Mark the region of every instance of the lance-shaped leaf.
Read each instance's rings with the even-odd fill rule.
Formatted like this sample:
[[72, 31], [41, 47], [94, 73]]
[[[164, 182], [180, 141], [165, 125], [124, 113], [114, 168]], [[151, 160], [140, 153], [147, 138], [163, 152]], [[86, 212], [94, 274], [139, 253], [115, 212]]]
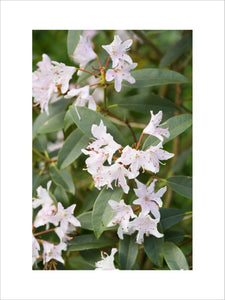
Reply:
[[175, 245], [174, 243], [170, 242], [165, 242], [164, 244], [163, 251], [165, 260], [168, 266], [171, 270], [181, 270], [181, 269], [185, 270], [189, 270], [188, 264], [186, 259], [183, 253], [180, 248]]
[[72, 132], [66, 139], [60, 151], [59, 151], [57, 164], [60, 169], [66, 168], [66, 167], [72, 163], [82, 154], [81, 149], [86, 148], [89, 142], [89, 138], [85, 135], [84, 136], [83, 132], [79, 129], [78, 128]]
[[167, 185], [174, 191], [185, 197], [190, 198], [192, 198], [192, 178], [188, 176], [173, 176], [167, 179]]
[[86, 212], [81, 214], [78, 216], [77, 217], [77, 218], [80, 222], [82, 225], [81, 225], [83, 229], [92, 230], [93, 232], [92, 217], [92, 211], [88, 212]]
[[136, 259], [138, 252], [138, 245], [136, 242], [136, 235], [130, 235], [132, 236], [126, 235], [124, 235], [124, 239], [119, 241], [119, 260], [122, 270], [131, 270], [136, 260]]
[[69, 57], [71, 57], [71, 54], [72, 56], [74, 52], [76, 47], [79, 42], [80, 38], [80, 35], [82, 35], [83, 30], [70, 30], [68, 31], [67, 42], [67, 49]]
[[108, 203], [109, 200], [120, 201], [123, 194], [123, 190], [121, 188], [117, 188], [113, 190], [109, 189], [105, 187], [100, 193], [97, 198], [94, 205], [93, 210], [92, 219], [92, 223], [94, 231], [96, 237], [99, 238], [103, 232], [107, 227], [108, 224], [112, 218], [113, 214], [113, 212]]
[[182, 55], [182, 54], [186, 52], [192, 48], [192, 33], [191, 33], [184, 35], [176, 44], [169, 47], [166, 53], [161, 60], [160, 63], [159, 67], [162, 68], [163, 68], [169, 65]]
[[121, 82], [124, 86], [136, 88], [140, 88], [154, 86], [169, 84], [180, 83], [184, 83], [188, 82], [187, 78], [182, 75], [181, 74], [174, 71], [161, 69], [155, 69], [148, 68], [144, 69], [131, 71], [131, 75], [135, 78], [136, 82], [134, 84], [130, 84], [126, 81]]
[[[69, 110], [75, 124], [79, 127], [82, 132], [90, 138], [91, 137], [92, 137], [91, 129], [93, 124], [99, 125], [101, 120], [102, 120], [104, 124], [107, 128], [107, 133], [110, 133], [113, 137], [116, 142], [125, 145], [126, 143], [122, 135], [115, 125], [113, 124], [99, 113], [95, 111], [89, 109], [85, 107], [76, 107], [72, 105]], [[80, 116], [80, 119], [77, 113], [77, 110]]]
[[115, 241], [110, 238], [103, 235], [98, 239], [92, 234], [87, 234], [89, 235], [83, 235], [77, 236], [70, 241], [68, 246], [67, 251], [79, 251], [91, 249], [96, 249], [106, 247], [115, 244]]
[[174, 208], [162, 208], [161, 207], [160, 212], [161, 217], [160, 222], [163, 228], [163, 232], [164, 231], [169, 228], [176, 224], [184, 218], [185, 214], [182, 210]]
[[65, 169], [60, 171], [56, 166], [51, 166], [50, 169], [50, 174], [51, 178], [55, 184], [61, 187], [66, 191], [69, 192], [73, 194], [75, 194], [75, 189], [71, 174]]
[[162, 265], [163, 259], [163, 248], [164, 238], [158, 238], [152, 235], [148, 236], [150, 237], [145, 237], [144, 242], [144, 249], [146, 253], [149, 258], [155, 265], [160, 266]]
[[[169, 119], [159, 127], [164, 128], [168, 128], [169, 126], [169, 131], [170, 135], [169, 138], [163, 138], [163, 144], [167, 143], [168, 142], [174, 138], [179, 135], [187, 129], [192, 125], [192, 115], [188, 114], [184, 114], [176, 116], [175, 116]], [[143, 145], [143, 150], [145, 150], [151, 146], [157, 146], [160, 141], [159, 139], [153, 136], [149, 136], [145, 141]]]
[[66, 132], [68, 128], [73, 124], [74, 124], [74, 122], [69, 110], [67, 110], [66, 114], [65, 114], [63, 127]]
[[67, 261], [69, 268], [75, 270], [94, 270], [95, 268], [94, 264], [90, 263], [89, 261], [84, 259], [81, 255], [77, 255], [77, 256], [70, 257]]

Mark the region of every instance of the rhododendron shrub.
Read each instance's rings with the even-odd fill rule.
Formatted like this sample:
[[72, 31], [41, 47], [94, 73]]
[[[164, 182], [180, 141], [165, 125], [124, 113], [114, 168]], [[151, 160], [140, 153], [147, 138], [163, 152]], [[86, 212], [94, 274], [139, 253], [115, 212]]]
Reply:
[[[137, 31], [72, 30], [68, 31], [33, 31], [33, 42], [32, 104], [33, 112], [33, 184], [32, 207], [33, 216], [32, 233], [32, 270], [192, 270], [192, 231], [191, 227], [192, 205], [191, 151], [192, 134], [191, 127], [192, 123], [191, 76], [192, 31]], [[41, 44], [48, 37], [49, 45]]]

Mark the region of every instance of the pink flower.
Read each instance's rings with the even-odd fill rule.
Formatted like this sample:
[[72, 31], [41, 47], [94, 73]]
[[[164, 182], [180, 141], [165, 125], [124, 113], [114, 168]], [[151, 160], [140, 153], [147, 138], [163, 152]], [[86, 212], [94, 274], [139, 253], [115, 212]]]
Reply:
[[96, 106], [95, 102], [93, 98], [89, 93], [89, 86], [85, 86], [81, 88], [74, 88], [69, 91], [65, 97], [66, 98], [72, 98], [76, 96], [78, 96], [75, 103], [75, 106], [85, 106], [87, 102], [88, 104], [88, 108], [92, 110], [96, 110]]

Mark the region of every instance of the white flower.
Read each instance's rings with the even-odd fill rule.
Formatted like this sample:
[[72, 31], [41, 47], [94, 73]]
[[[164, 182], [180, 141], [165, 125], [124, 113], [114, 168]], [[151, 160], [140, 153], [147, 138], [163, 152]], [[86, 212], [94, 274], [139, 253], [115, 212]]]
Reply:
[[69, 87], [69, 82], [72, 77], [72, 76], [76, 70], [75, 67], [67, 66], [63, 63], [59, 63], [55, 61], [52, 61], [52, 63], [56, 66], [53, 66], [52, 70], [53, 76], [53, 80], [55, 84], [56, 87], [61, 90], [61, 93], [66, 93]]
[[80, 222], [73, 216], [74, 208], [75, 210], [76, 205], [74, 204], [69, 207], [65, 209], [63, 207], [61, 203], [59, 201], [58, 204], [58, 209], [56, 214], [55, 217], [56, 222], [60, 222], [60, 227], [63, 232], [66, 233], [68, 228], [68, 225], [71, 224], [75, 226], [81, 226]]
[[115, 89], [118, 93], [121, 89], [122, 81], [125, 80], [132, 84], [136, 83], [135, 82], [135, 78], [131, 76], [130, 71], [130, 70], [134, 69], [137, 65], [137, 63], [128, 64], [128, 63], [120, 61], [118, 66], [114, 69], [111, 69], [107, 70], [106, 75], [106, 80], [109, 81], [115, 80], [114, 87], [115, 85]]
[[147, 149], [144, 154], [145, 160], [144, 158], [145, 163], [142, 166], [144, 169], [152, 172], [155, 173], [159, 172], [159, 166], [160, 160], [167, 160], [174, 156], [174, 154], [161, 149], [162, 147], [162, 142], [161, 142], [156, 146], [152, 146], [148, 149]]
[[54, 259], [64, 264], [64, 261], [61, 254], [62, 250], [66, 251], [67, 246], [65, 243], [61, 243], [57, 245], [55, 245], [46, 241], [44, 241], [43, 244], [44, 249], [43, 254], [43, 262], [44, 264], [48, 262], [52, 259]]
[[39, 254], [40, 246], [38, 242], [34, 236], [32, 234], [32, 266], [36, 260], [37, 259], [38, 259], [40, 255]]
[[162, 111], [160, 111], [155, 115], [154, 116], [153, 111], [150, 111], [151, 115], [151, 119], [149, 123], [146, 128], [145, 128], [143, 132], [146, 134], [154, 135], [155, 136], [162, 141], [163, 141], [163, 139], [162, 135], [168, 138], [170, 135], [170, 134], [167, 127], [167, 129], [159, 128], [158, 127], [162, 119]]
[[65, 97], [66, 98], [71, 98], [77, 96], [78, 96], [75, 103], [75, 106], [85, 106], [87, 102], [88, 104], [88, 108], [92, 110], [96, 110], [96, 105], [94, 100], [92, 96], [90, 95], [89, 94], [89, 86], [85, 86], [81, 88], [74, 88], [69, 91]]
[[129, 222], [130, 218], [136, 218], [136, 215], [134, 214], [132, 209], [130, 205], [126, 205], [122, 199], [119, 203], [113, 200], [109, 200], [108, 202], [112, 209], [114, 210], [114, 214], [112, 219], [108, 225], [106, 226], [108, 227], [115, 226], [113, 225], [119, 224], [119, 227], [117, 233], [120, 239], [123, 239], [123, 234], [126, 233], [128, 234]]
[[61, 93], [65, 93], [68, 89], [69, 85], [69, 81], [72, 77], [72, 76], [75, 71], [75, 67], [69, 67], [62, 63], [55, 62], [55, 61], [51, 62], [51, 60], [46, 54], [42, 54], [42, 61], [38, 62], [37, 65], [39, 67], [32, 75], [32, 94], [35, 103], [40, 104], [42, 114], [44, 111], [49, 115], [48, 106], [49, 102], [53, 95], [59, 91], [61, 91]]
[[114, 265], [114, 256], [117, 251], [116, 247], [115, 249], [114, 247], [111, 251], [110, 257], [105, 251], [104, 253], [106, 256], [105, 258], [103, 255], [103, 252], [101, 252], [101, 258], [102, 260], [95, 263], [96, 269], [94, 270], [114, 270], [116, 269]]
[[129, 39], [126, 41], [122, 42], [122, 41], [118, 35], [115, 35], [114, 38], [113, 42], [111, 44], [102, 46], [109, 54], [112, 60], [112, 67], [114, 68], [119, 64], [119, 60], [127, 61], [128, 63], [132, 64], [132, 60], [130, 56], [125, 53], [125, 52], [129, 50], [130, 46], [131, 46], [133, 41], [130, 39]]
[[93, 51], [92, 46], [92, 45], [88, 36], [82, 37], [84, 36], [80, 36], [80, 39], [78, 44], [72, 56], [74, 61], [80, 65], [80, 68], [84, 68], [88, 62], [96, 58], [97, 54]]
[[132, 203], [141, 205], [142, 211], [142, 213], [146, 215], [150, 212], [151, 212], [156, 219], [160, 219], [159, 207], [163, 206], [162, 205], [162, 201], [161, 198], [166, 191], [168, 187], [164, 187], [158, 190], [156, 193], [154, 192], [156, 179], [153, 180], [153, 181], [148, 187], [137, 180], [135, 180], [137, 184], [138, 189], [134, 189], [135, 193], [138, 197], [139, 198], [132, 202]]
[[143, 242], [144, 238], [144, 233], [147, 237], [150, 234], [155, 236], [155, 237], [159, 238], [163, 236], [164, 235], [159, 232], [158, 233], [157, 224], [159, 221], [159, 219], [154, 219], [149, 216], [151, 215], [147, 215], [140, 213], [139, 216], [129, 223], [129, 227], [128, 229], [130, 234], [134, 233], [136, 230], [138, 231], [137, 238], [136, 240], [138, 244], [141, 244]]
[[39, 198], [34, 199], [33, 204], [32, 202], [33, 208], [36, 208], [40, 206], [40, 205], [45, 206], [50, 206], [54, 203], [50, 196], [49, 195], [49, 191], [48, 193], [51, 183], [51, 181], [48, 181], [47, 186], [47, 190], [41, 186], [40, 185], [37, 189], [37, 197]]

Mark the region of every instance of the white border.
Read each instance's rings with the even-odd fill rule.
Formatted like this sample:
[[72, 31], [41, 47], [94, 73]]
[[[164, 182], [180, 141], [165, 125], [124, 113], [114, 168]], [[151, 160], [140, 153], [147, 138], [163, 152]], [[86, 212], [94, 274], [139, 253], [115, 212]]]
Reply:
[[[1, 139], [2, 145], [1, 176], [2, 180], [1, 189], [2, 200], [1, 205], [1, 239], [2, 299], [223, 299], [224, 269], [224, 232], [223, 228], [224, 210], [223, 195], [224, 179], [223, 168], [224, 156], [222, 140], [224, 136], [224, 74], [223, 70], [224, 62], [224, 2], [218, 1], [107, 1], [73, 1], [12, 1], [1, 3], [1, 80]], [[193, 29], [194, 41], [194, 205], [194, 270], [182, 272], [178, 271], [134, 271], [108, 272], [72, 271], [44, 272], [31, 271], [31, 237], [30, 233], [31, 217], [31, 107], [31, 63], [32, 59], [31, 36], [32, 29]]]

